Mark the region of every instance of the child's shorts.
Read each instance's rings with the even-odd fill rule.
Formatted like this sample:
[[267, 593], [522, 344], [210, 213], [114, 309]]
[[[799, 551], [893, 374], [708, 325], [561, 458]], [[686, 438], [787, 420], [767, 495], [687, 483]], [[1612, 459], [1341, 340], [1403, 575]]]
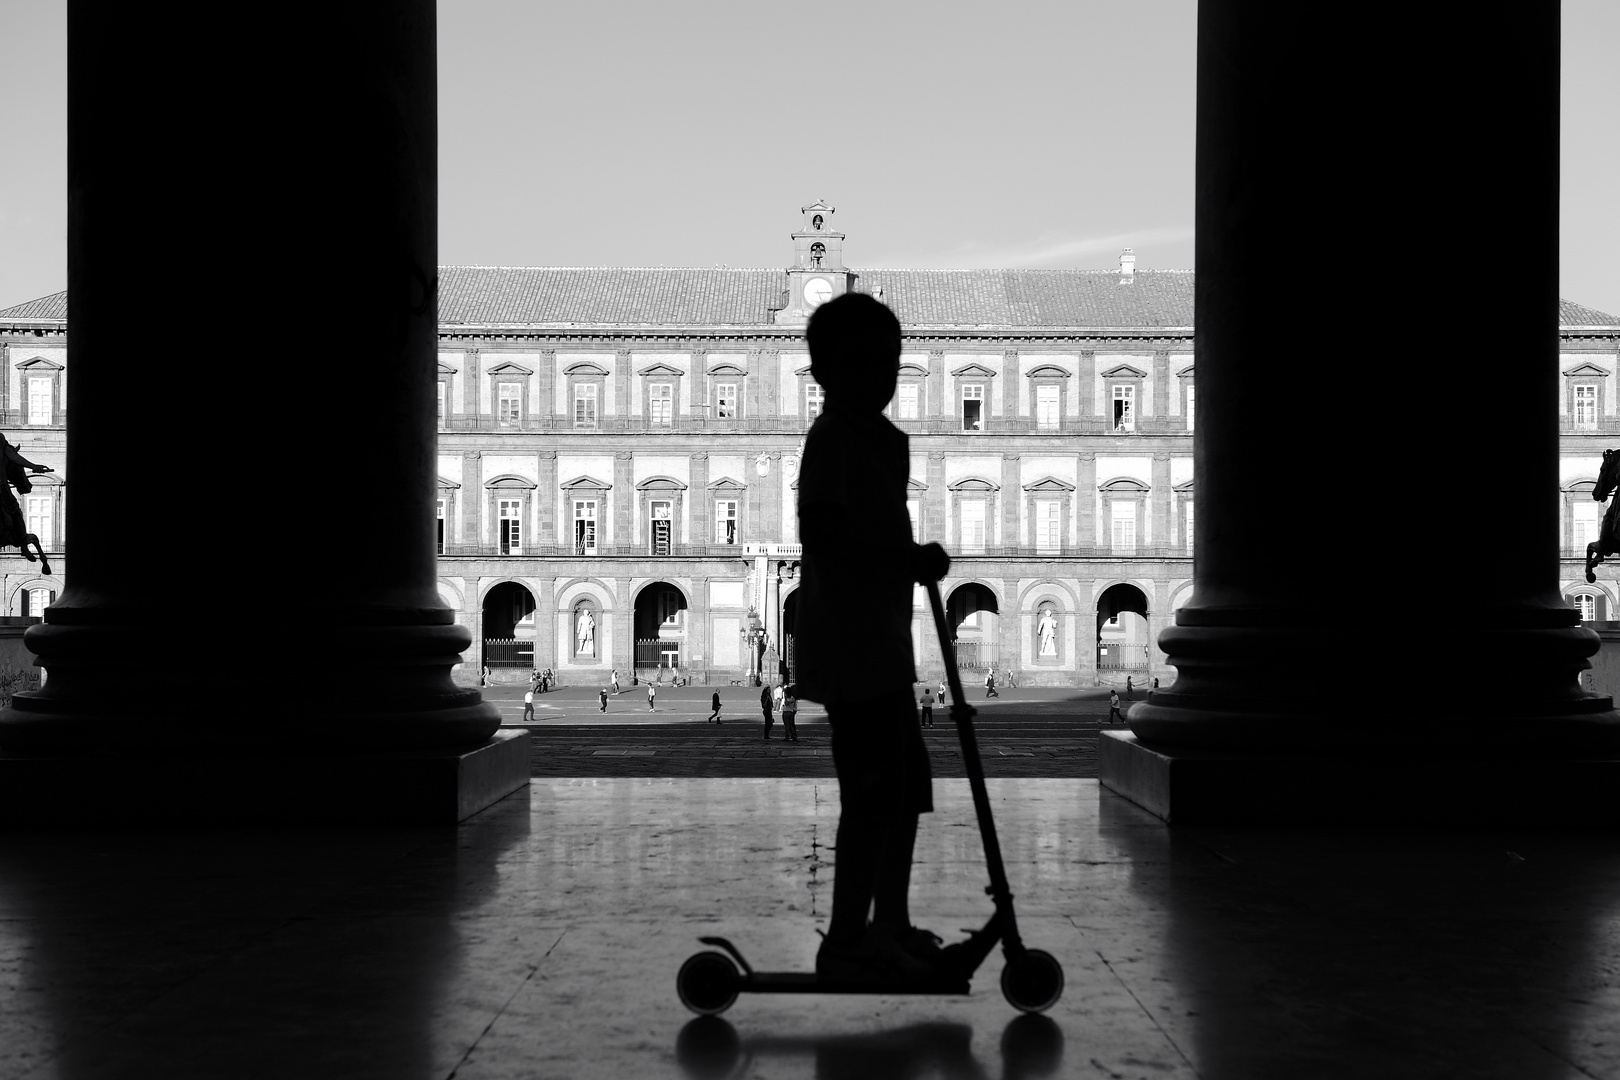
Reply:
[[848, 705], [828, 707], [832, 755], [840, 786], [841, 809], [846, 812], [875, 816], [932, 812], [930, 761], [909, 688], [904, 688], [883, 696]]

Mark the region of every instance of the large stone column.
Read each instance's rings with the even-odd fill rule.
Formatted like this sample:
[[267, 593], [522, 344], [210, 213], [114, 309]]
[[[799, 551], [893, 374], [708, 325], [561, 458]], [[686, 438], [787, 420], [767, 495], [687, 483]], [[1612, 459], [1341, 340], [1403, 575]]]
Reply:
[[[53, 759], [117, 755], [137, 788], [154, 758], [217, 755], [225, 782], [250, 762], [326, 754], [476, 747], [497, 731], [497, 711], [451, 681], [451, 668], [470, 641], [435, 591], [436, 74], [433, 0], [349, 0], [199, 17], [197, 10], [75, 0], [69, 10], [69, 418], [67, 507], [72, 571], [61, 597], [26, 639], [48, 673], [48, 685], [0, 713], [0, 747]], [[141, 331], [159, 312], [184, 319], [189, 363], [154, 396]], [[331, 777], [365, 772], [352, 764], [309, 784], [312, 806]], [[271, 800], [269, 782], [241, 785], [242, 800]], [[469, 501], [479, 496], [476, 473], [463, 482]]]
[[[1160, 642], [1180, 674], [1174, 686], [1130, 711], [1132, 731], [1148, 746], [1331, 757], [1377, 744], [1380, 755], [1510, 758], [1620, 754], [1620, 721], [1609, 698], [1581, 691], [1576, 679], [1599, 644], [1557, 592], [1557, 284], [1559, 17], [1557, 2], [1475, 4], [1460, 16], [1442, 5], [1364, 4], [1326, 35], [1289, 0], [1203, 0], [1199, 6], [1196, 213], [1196, 591]], [[1310, 379], [1279, 375], [1272, 343], [1297, 332], [1310, 334]], [[1300, 423], [1270, 423], [1255, 403], [1272, 402]], [[1304, 678], [1275, 692], [1265, 685], [1278, 670]]]

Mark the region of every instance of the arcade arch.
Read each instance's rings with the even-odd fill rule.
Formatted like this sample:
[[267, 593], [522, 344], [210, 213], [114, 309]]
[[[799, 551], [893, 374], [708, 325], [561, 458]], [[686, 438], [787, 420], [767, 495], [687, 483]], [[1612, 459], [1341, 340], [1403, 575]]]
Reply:
[[1096, 661], [1099, 678], [1112, 673], [1122, 674], [1145, 673], [1149, 670], [1149, 654], [1148, 598], [1140, 587], [1130, 582], [1119, 582], [1109, 586], [1098, 596], [1096, 619]]
[[533, 593], [519, 582], [503, 581], [492, 586], [485, 594], [482, 605], [482, 647], [483, 665], [491, 669], [518, 668], [532, 670], [535, 665], [535, 614], [537, 605]]
[[633, 613], [634, 666], [638, 679], [662, 678], [666, 669], [672, 674], [683, 666], [688, 628], [690, 604], [684, 590], [671, 582], [660, 580], [645, 584], [636, 594]]
[[945, 602], [947, 621], [951, 631], [956, 659], [960, 671], [985, 670], [995, 666], [1000, 644], [1000, 606], [995, 591], [981, 582], [969, 581], [953, 587]]

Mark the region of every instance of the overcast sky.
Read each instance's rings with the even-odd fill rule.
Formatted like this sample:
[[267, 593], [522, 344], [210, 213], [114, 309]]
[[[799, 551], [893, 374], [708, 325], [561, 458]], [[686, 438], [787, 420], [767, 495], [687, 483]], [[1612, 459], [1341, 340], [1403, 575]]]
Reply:
[[[848, 233], [846, 260], [855, 267], [1110, 267], [1123, 247], [1134, 247], [1140, 268], [1192, 268], [1195, 5], [1191, 0], [1001, 0], [795, 4], [739, 0], [536, 3], [531, 0], [454, 0], [440, 5], [441, 262], [466, 264], [785, 266], [800, 205], [822, 198], [838, 208], [834, 226]], [[0, 22], [7, 76], [0, 98], [0, 127], [8, 141], [7, 167], [0, 171], [0, 307], [65, 288], [65, 19], [61, 0], [3, 0]], [[1561, 296], [1620, 315], [1620, 62], [1620, 1], [1564, 0], [1564, 110]], [[1277, 263], [1315, 264], [1323, 251], [1270, 251]], [[1424, 265], [1444, 265], [1445, 250], [1423, 250]]]

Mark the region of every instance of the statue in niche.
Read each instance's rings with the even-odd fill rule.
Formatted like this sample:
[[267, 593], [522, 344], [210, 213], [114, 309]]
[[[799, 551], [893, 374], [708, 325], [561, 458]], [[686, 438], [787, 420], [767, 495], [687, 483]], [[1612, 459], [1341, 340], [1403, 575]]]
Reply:
[[578, 610], [576, 616], [576, 655], [589, 656], [595, 657], [595, 621], [590, 608], [582, 605]]
[[1038, 657], [1057, 657], [1056, 641], [1058, 629], [1054, 609], [1049, 605], [1044, 605], [1040, 610], [1037, 626], [1038, 644]]
[[[1587, 545], [1585, 579], [1589, 584], [1596, 582], [1595, 567], [1604, 561], [1607, 556], [1620, 553], [1620, 499], [1616, 499], [1607, 507], [1601, 522], [1598, 539]], [[1604, 450], [1599, 476], [1592, 493], [1592, 498], [1599, 502], [1606, 501], [1620, 483], [1620, 450]]]
[[0, 436], [0, 465], [4, 471], [5, 483], [0, 485], [0, 546], [17, 547], [27, 561], [40, 561], [43, 574], [50, 576], [52, 572], [37, 535], [26, 531], [26, 518], [12, 488], [19, 494], [27, 494], [33, 489], [28, 474], [53, 471], [51, 467], [34, 463], [25, 458], [4, 436]]

